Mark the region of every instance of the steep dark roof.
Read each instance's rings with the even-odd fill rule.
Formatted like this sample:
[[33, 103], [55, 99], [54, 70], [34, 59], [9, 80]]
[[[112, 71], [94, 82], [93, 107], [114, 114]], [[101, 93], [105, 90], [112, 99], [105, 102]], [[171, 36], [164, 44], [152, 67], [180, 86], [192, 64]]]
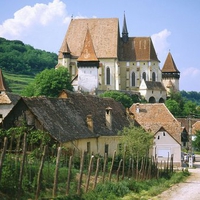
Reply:
[[129, 37], [129, 38], [128, 42], [124, 43], [121, 39], [119, 49], [120, 51], [119, 56], [120, 56], [119, 60], [122, 61], [159, 61], [152, 41], [150, 37]]
[[[79, 94], [75, 93], [70, 93], [67, 98], [51, 98], [41, 97], [23, 98], [23, 100], [28, 107], [48, 132], [57, 140], [61, 142], [65, 142], [83, 138], [89, 138], [101, 136], [112, 136], [117, 135], [118, 130], [121, 130], [125, 126], [129, 125], [125, 112], [125, 108], [119, 103], [110, 98], [100, 98], [96, 96]], [[106, 127], [105, 112], [107, 107], [112, 107], [112, 130], [110, 130]], [[87, 115], [92, 115], [94, 127], [94, 131], [92, 133], [88, 128], [86, 122]]]

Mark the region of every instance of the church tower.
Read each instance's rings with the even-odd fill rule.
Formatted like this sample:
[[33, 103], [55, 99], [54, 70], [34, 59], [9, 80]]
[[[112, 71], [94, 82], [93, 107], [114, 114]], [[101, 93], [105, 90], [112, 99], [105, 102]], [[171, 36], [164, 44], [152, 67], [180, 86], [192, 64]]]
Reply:
[[173, 91], [179, 91], [179, 83], [180, 73], [176, 66], [176, 65], [170, 52], [169, 52], [163, 67], [162, 70], [162, 81], [167, 91], [167, 95], [169, 96], [170, 92]]
[[92, 94], [94, 94], [98, 87], [98, 73], [99, 61], [96, 55], [93, 44], [92, 39], [88, 28], [87, 31], [83, 47], [81, 54], [77, 60], [78, 70], [78, 90], [82, 91], [83, 92], [88, 92]]

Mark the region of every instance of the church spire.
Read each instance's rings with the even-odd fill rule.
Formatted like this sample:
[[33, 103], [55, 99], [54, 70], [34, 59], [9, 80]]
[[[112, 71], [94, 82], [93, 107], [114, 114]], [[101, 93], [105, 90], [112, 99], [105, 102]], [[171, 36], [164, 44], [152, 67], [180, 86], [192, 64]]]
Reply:
[[125, 11], [124, 14], [124, 20], [123, 25], [122, 38], [123, 42], [125, 42], [125, 44], [128, 40], [128, 32], [126, 22]]

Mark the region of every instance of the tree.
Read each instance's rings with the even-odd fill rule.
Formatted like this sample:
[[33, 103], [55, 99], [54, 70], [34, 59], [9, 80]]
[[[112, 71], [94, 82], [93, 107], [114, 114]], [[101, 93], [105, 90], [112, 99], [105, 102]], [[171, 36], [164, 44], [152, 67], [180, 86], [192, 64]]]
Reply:
[[195, 149], [195, 150], [200, 151], [200, 131], [196, 131], [195, 138], [193, 142], [192, 140], [192, 144]]
[[181, 109], [180, 108], [180, 104], [176, 101], [171, 99], [167, 99], [169, 100], [166, 100], [165, 104], [166, 106], [169, 110], [174, 116], [182, 116]]
[[184, 105], [184, 108], [183, 113], [185, 116], [189, 116], [191, 114], [200, 114], [199, 110], [197, 109], [198, 107], [196, 103], [189, 100], [190, 101], [186, 101]]
[[124, 127], [123, 130], [119, 132], [119, 136], [120, 134], [122, 136], [121, 141], [121, 143], [125, 150], [127, 155], [129, 155], [135, 157], [142, 157], [148, 155], [149, 150], [153, 145], [153, 134], [149, 132], [147, 132], [143, 129], [142, 128], [131, 125], [130, 127]]
[[130, 106], [134, 103], [142, 102], [141, 101], [138, 95], [128, 95], [122, 92], [116, 91], [107, 91], [105, 92], [99, 96], [102, 97], [109, 97], [114, 99], [118, 102], [121, 102], [125, 108], [127, 108], [132, 107]]
[[46, 69], [41, 72], [42, 73], [37, 74], [33, 82], [28, 85], [24, 90], [22, 93], [23, 96], [40, 96], [42, 95], [50, 97], [57, 97], [59, 93], [62, 89], [73, 90], [73, 88], [71, 84], [71, 79], [67, 69], [63, 67], [61, 67], [56, 70], [54, 69]]

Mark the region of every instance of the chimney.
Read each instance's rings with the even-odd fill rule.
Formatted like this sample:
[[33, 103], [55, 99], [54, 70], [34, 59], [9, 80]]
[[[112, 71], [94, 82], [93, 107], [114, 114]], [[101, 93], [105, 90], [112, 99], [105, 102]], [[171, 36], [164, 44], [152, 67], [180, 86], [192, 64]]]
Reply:
[[88, 128], [92, 133], [93, 131], [93, 122], [92, 115], [87, 115], [87, 119], [86, 120], [88, 127]]
[[112, 130], [112, 111], [111, 113], [112, 109], [111, 107], [107, 107], [106, 110], [105, 115], [106, 121], [106, 125], [109, 130]]
[[136, 113], [139, 113], [140, 111], [139, 107], [139, 103], [137, 103], [136, 106]]

